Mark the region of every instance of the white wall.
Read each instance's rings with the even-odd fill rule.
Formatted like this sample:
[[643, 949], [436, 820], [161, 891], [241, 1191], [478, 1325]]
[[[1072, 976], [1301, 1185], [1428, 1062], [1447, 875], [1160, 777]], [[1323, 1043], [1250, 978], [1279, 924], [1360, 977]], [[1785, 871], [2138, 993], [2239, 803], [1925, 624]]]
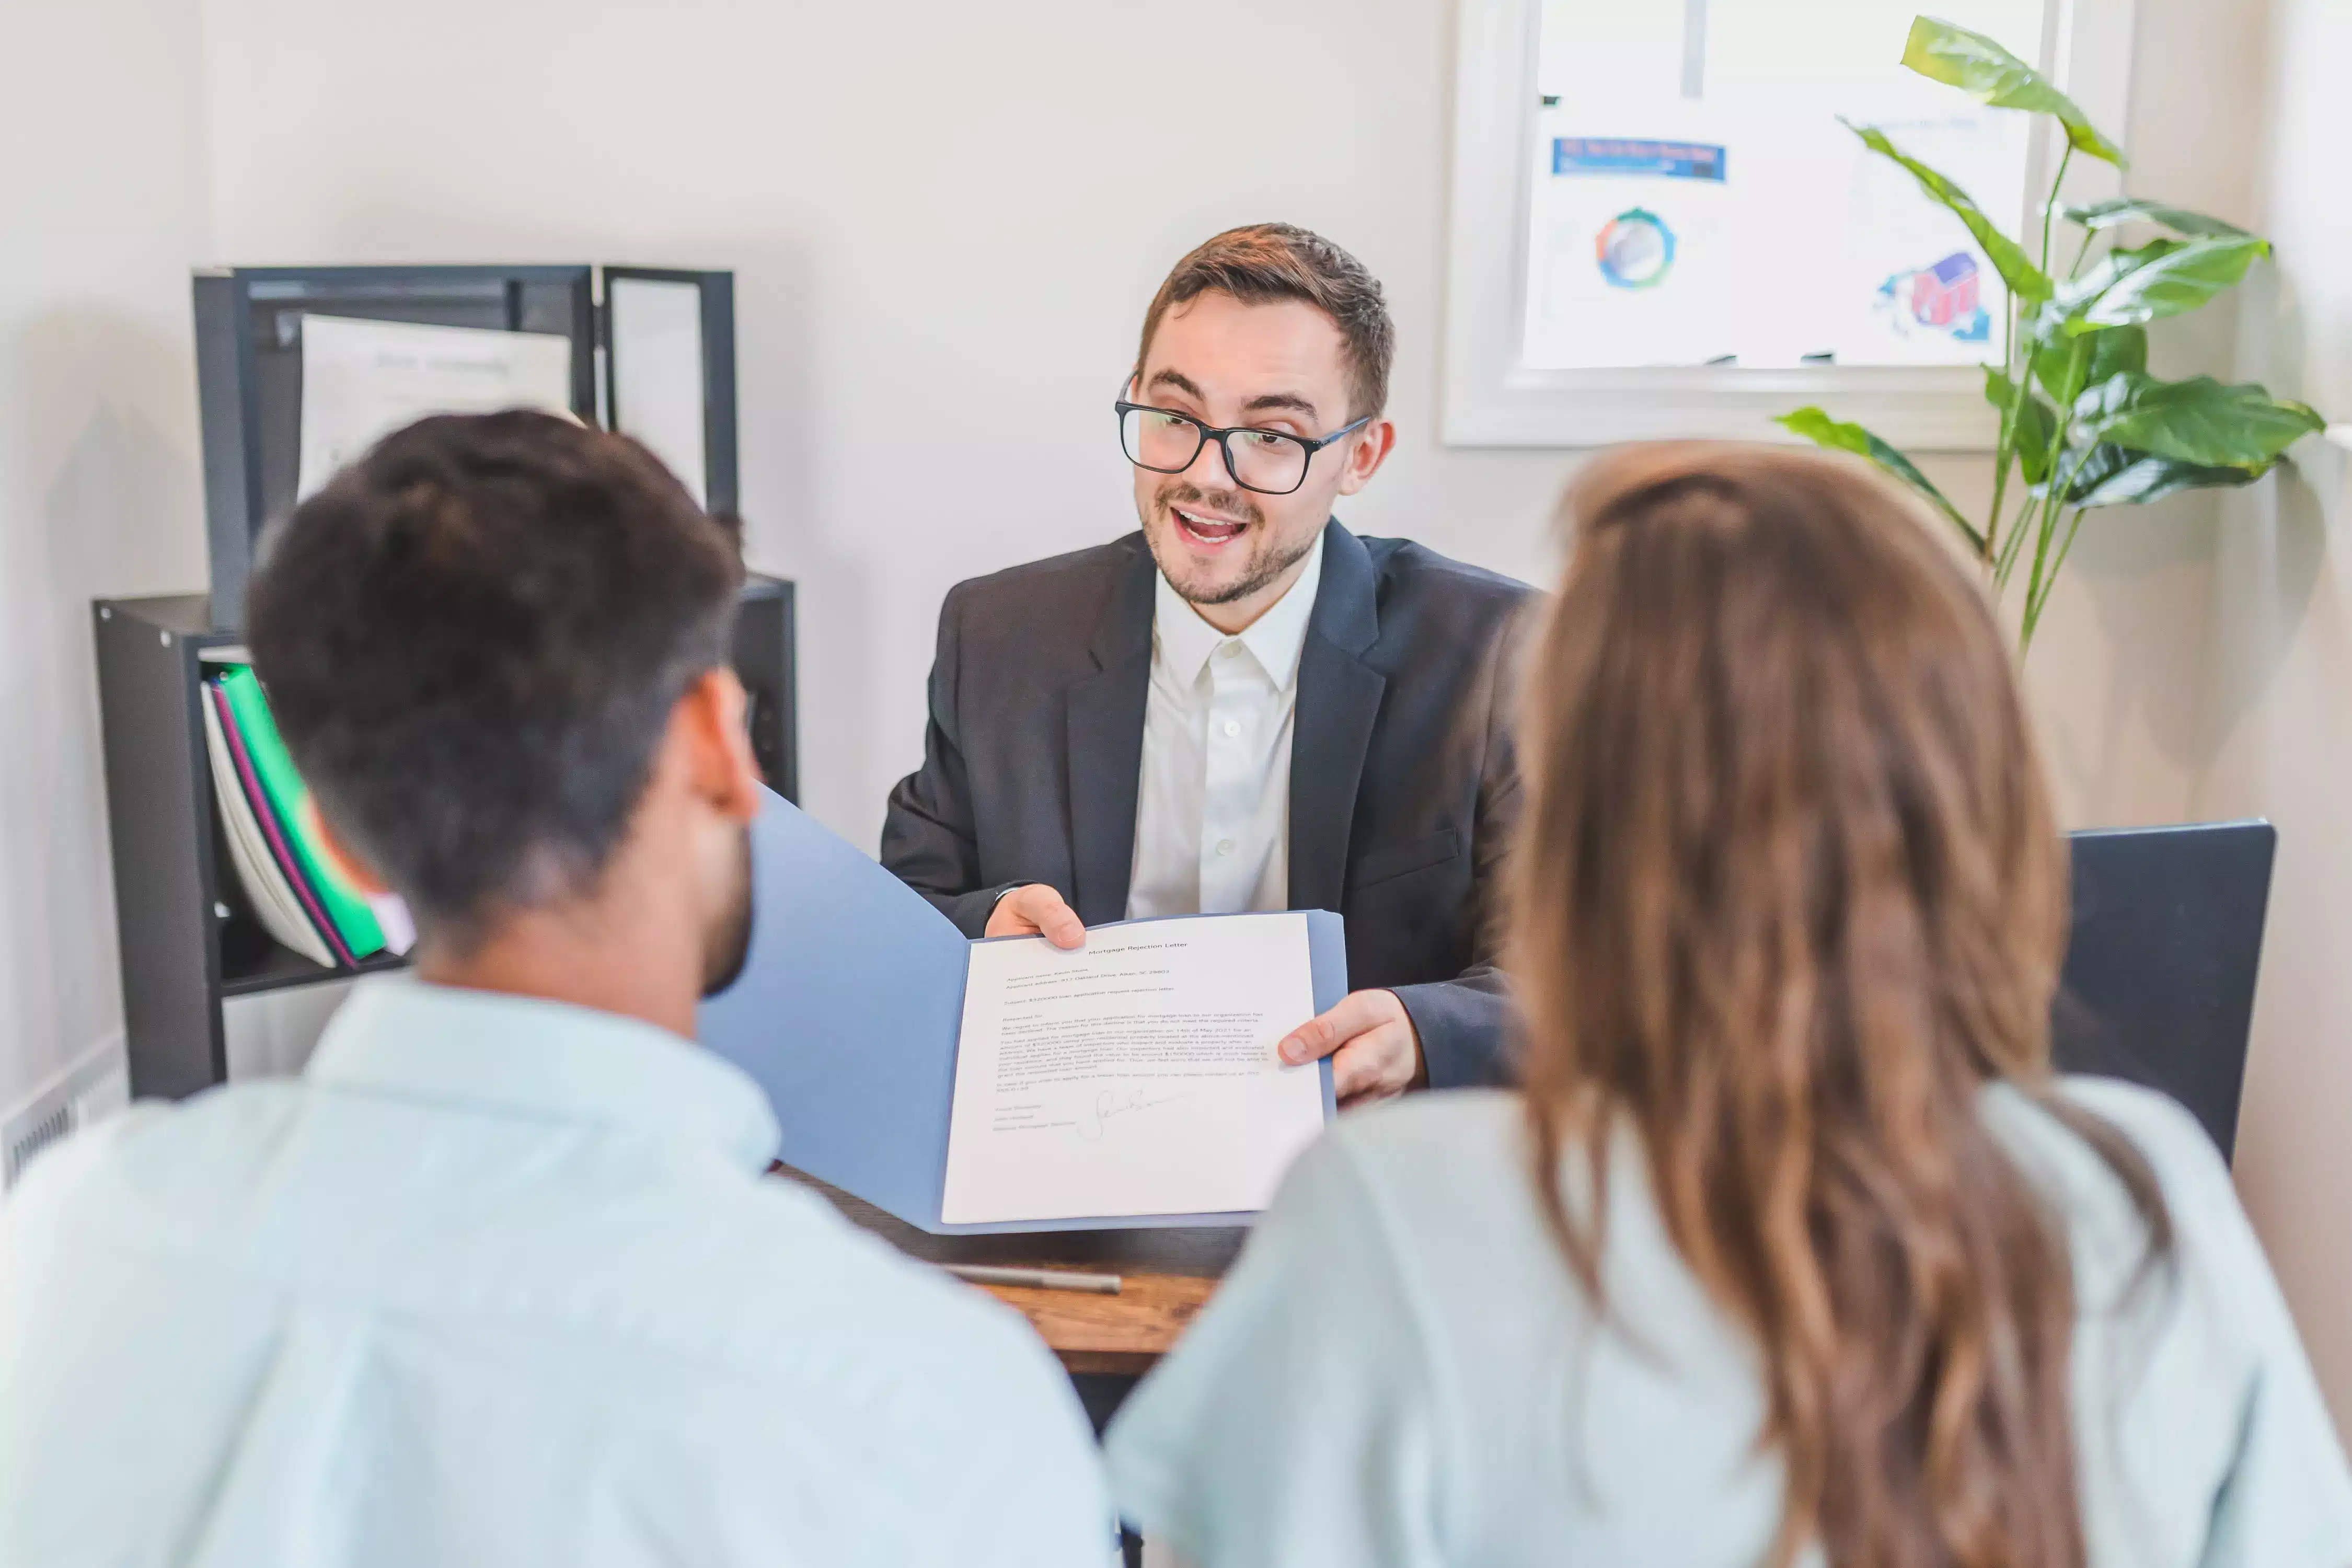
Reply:
[[1110, 412], [1150, 292], [1181, 250], [1219, 227], [1278, 216], [1328, 230], [1383, 276], [1402, 314], [1401, 452], [1350, 520], [1527, 573], [1544, 569], [1543, 520], [1564, 456], [1442, 452], [1433, 438], [1448, 6], [1432, 0], [1213, 1], [1180, 11], [1069, 0], [982, 7], [924, 0], [887, 5], [412, 1], [394, 28], [377, 8], [279, 0], [207, 0], [208, 94], [220, 247], [236, 260], [522, 258], [682, 260], [737, 268], [745, 501], [752, 561], [803, 584], [804, 795], [817, 816], [871, 847], [888, 785], [919, 759], [923, 694], [940, 597], [959, 578], [1116, 536], [1135, 525]]
[[[919, 756], [923, 683], [939, 597], [959, 577], [1113, 536], [1133, 525], [1108, 412], [1146, 299], [1171, 260], [1218, 226], [1281, 216], [1339, 238], [1385, 279], [1402, 331], [1394, 404], [1402, 449], [1348, 520], [1540, 580], [1554, 563], [1545, 518], [1572, 453], [1445, 451], [1433, 438], [1452, 7], [1440, 0], [1207, 0], [1181, 11], [1074, 0], [841, 6], [722, 0], [412, 0], [394, 12], [332, 0], [23, 0], [0, 14], [0, 145], [39, 151], [0, 162], [0, 643], [10, 654], [0, 750], [0, 1107], [119, 1019], [84, 611], [89, 595], [203, 585], [184, 268], [197, 261], [658, 260], [737, 269], [745, 498], [753, 562], [802, 582], [804, 795], [817, 816], [870, 846], [888, 784]], [[2344, 1099], [2341, 885], [2352, 861], [2330, 795], [2352, 742], [2327, 695], [2347, 628], [2319, 533], [2345, 518], [2291, 486], [2224, 519], [2210, 497], [2093, 520], [2045, 626], [2028, 677], [2067, 820], [2124, 824], [2262, 808], [2288, 829], [2246, 1126], [2246, 1187], [2346, 1414], [2352, 1405], [2352, 1263], [2319, 1218], [2343, 1183], [2324, 1112]], [[2309, 391], [2348, 411], [2343, 248], [2325, 249], [2345, 127], [2325, 76], [2341, 0], [2276, 0], [2282, 26], [2266, 40], [2257, 6], [2144, 0], [2132, 140], [2139, 189], [2251, 219], [2261, 106], [2276, 97], [2282, 130], [2269, 162], [2290, 285], [2274, 331], [2333, 333]], [[2169, 369], [2217, 367], [2231, 347], [2220, 316], [2158, 344]], [[1964, 506], [1982, 501], [1979, 460], [1929, 463]]]
[[[2202, 816], [2265, 815], [2279, 826], [2281, 839], [2240, 1139], [2239, 1185], [2288, 1293], [2342, 1429], [2352, 1429], [2352, 1246], [2345, 1222], [2352, 1170], [2352, 453], [2306, 440], [2280, 480], [2228, 499], [2215, 559], [2203, 731], [2213, 760], [2194, 797]], [[2352, 142], [2352, 111], [2339, 66], [2352, 49], [2352, 6], [2342, 0], [2272, 0], [2269, 27], [2250, 29], [2268, 111], [2251, 201], [2278, 247], [2279, 270], [2247, 296], [2241, 370], [2342, 420], [2352, 419], [2352, 216], [2340, 154]]]
[[[923, 681], [940, 596], [960, 577], [1114, 536], [1135, 523], [1108, 411], [1149, 294], [1178, 254], [1222, 226], [1278, 216], [1327, 231], [1384, 278], [1401, 324], [1398, 457], [1346, 518], [1538, 580], [1552, 570], [1546, 517], [1570, 454], [1443, 450], [1433, 432], [1452, 8], [1437, 0], [1210, 0], [1181, 12], [1074, 0], [982, 8], [926, 0], [889, 7], [413, 0], [395, 29], [371, 8], [282, 0], [206, 0], [207, 96], [217, 242], [234, 260], [379, 260], [491, 257], [693, 261], [738, 269], [745, 493], [754, 563], [798, 577], [804, 590], [803, 793], [815, 814], [862, 843], [875, 842], [887, 786], [919, 759]], [[2170, 522], [2084, 540], [2077, 589], [2060, 601], [2038, 678], [2055, 721], [2051, 757], [2071, 816], [2113, 823], [2176, 818], [2188, 807], [2194, 639], [2176, 635], [2200, 610], [2206, 531], [2193, 506]], [[1936, 466], [1961, 494], [1982, 494], [1973, 462]]]
[[26, 0], [0, 6], [0, 1111], [117, 1028], [121, 1017], [88, 614], [93, 595], [167, 591], [203, 584], [204, 568], [187, 267], [204, 244], [195, 8], [183, 0]]
[[[884, 8], [624, 0], [414, 0], [393, 26], [379, 7], [308, 0], [151, 0], [140, 16], [44, 4], [124, 56], [110, 68], [169, 76], [103, 130], [167, 190], [110, 192], [70, 160], [16, 159], [13, 166], [79, 194], [76, 213], [44, 217], [34, 251], [67, 267], [99, 252], [139, 257], [143, 363], [10, 357], [12, 384], [40, 384], [60, 455], [97, 416], [61, 394], [141, 399], [146, 462], [93, 464], [116, 487], [146, 474], [150, 495], [88, 492], [69, 530], [81, 579], [9, 573], [46, 651], [29, 689], [68, 745], [16, 791], [26, 805], [0, 855], [103, 865], [80, 603], [90, 591], [202, 586], [183, 267], [200, 260], [653, 259], [738, 269], [744, 483], [753, 562], [803, 584], [804, 798], [820, 817], [870, 846], [888, 784], [919, 759], [925, 677], [939, 597], [961, 576], [1116, 535], [1134, 523], [1107, 405], [1129, 360], [1139, 310], [1172, 258], [1218, 226], [1277, 215], [1323, 229], [1359, 252], [1385, 279], [1402, 330], [1394, 402], [1401, 450], [1347, 518], [1541, 581], [1553, 568], [1547, 512], [1573, 454], [1444, 450], [1433, 434], [1452, 9], [1441, 0], [1213, 0], [1186, 13], [1059, 0], [987, 9], [921, 0]], [[2115, 823], [2178, 818], [2189, 808], [2195, 653], [2210, 520], [2189, 505], [2167, 521], [2087, 531], [2032, 675], [2068, 818]], [[109, 1026], [118, 1011], [103, 903], [57, 921], [47, 905], [91, 881], [35, 869], [4, 896], [43, 986], [69, 977], [81, 1011], [46, 1009], [0, 1046], [0, 1108], [47, 1065]], [[75, 77], [31, 38], [6, 56], [37, 78], [13, 101], [36, 114]], [[43, 520], [43, 480], [5, 520], [5, 549], [20, 552], [61, 531]], [[1963, 502], [1985, 493], [1976, 461], [1929, 465]], [[136, 242], [101, 241], [88, 226], [111, 219]]]

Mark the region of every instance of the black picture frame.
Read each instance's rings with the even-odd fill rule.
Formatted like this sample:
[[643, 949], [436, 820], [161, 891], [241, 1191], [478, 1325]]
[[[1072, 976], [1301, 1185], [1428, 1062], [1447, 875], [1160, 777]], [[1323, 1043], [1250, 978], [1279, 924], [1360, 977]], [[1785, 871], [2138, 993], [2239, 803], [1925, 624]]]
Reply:
[[635, 265], [608, 265], [599, 268], [599, 322], [604, 395], [602, 423], [607, 429], [625, 429], [625, 412], [620, 404], [618, 367], [614, 357], [610, 287], [617, 279], [688, 284], [698, 288], [703, 378], [703, 434], [707, 510], [715, 514], [736, 514], [740, 510], [733, 274], [730, 271], [672, 268]]
[[560, 333], [572, 343], [569, 405], [583, 422], [610, 427], [614, 383], [604, 291], [614, 278], [689, 283], [699, 289], [706, 504], [713, 513], [735, 513], [740, 507], [732, 272], [724, 270], [571, 263], [279, 267], [199, 268], [193, 276], [212, 620], [223, 631], [242, 631], [245, 598], [267, 524], [293, 505], [299, 464], [300, 318], [310, 312], [433, 324]]

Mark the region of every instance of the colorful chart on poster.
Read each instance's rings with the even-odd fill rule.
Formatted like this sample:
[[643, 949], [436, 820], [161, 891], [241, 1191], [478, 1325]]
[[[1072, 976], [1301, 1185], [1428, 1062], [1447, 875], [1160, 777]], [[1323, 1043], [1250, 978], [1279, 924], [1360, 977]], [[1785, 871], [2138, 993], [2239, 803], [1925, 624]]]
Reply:
[[1614, 287], [1637, 289], [1655, 287], [1664, 280], [1675, 258], [1676, 241], [1672, 230], [1654, 214], [1637, 206], [1616, 216], [1601, 229], [1595, 242], [1596, 261], [1605, 280]]
[[[1947, 174], [2013, 234], [2023, 228], [2029, 156], [2027, 116], [1982, 107], [1899, 66], [1914, 0], [1543, 0], [1534, 155], [1530, 160], [1523, 363], [1539, 370], [1737, 363], [1740, 366], [1976, 364], [1994, 354], [2007, 297], [2000, 278], [1952, 213], [1927, 199], [1905, 170], [1867, 152], [1838, 118], [1881, 127], [1899, 148]], [[1938, 15], [1996, 37], [2040, 39], [2045, 0], [1954, 0]]]

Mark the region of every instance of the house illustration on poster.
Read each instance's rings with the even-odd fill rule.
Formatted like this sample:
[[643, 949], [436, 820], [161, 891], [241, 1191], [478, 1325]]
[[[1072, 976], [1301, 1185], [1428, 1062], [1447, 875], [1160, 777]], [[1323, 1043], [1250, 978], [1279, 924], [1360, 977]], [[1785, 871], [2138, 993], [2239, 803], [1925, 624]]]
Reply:
[[1979, 269], [1972, 255], [1965, 252], [1953, 253], [1913, 279], [1912, 305], [1915, 317], [1925, 324], [1946, 329], [1976, 311], [1979, 299]]
[[1990, 316], [1983, 307], [1980, 268], [1973, 253], [1963, 251], [1951, 253], [1929, 267], [1888, 277], [1877, 290], [1881, 304], [1893, 310], [1897, 331], [1906, 331], [1913, 323], [1964, 342], [1986, 342], [1990, 333]]

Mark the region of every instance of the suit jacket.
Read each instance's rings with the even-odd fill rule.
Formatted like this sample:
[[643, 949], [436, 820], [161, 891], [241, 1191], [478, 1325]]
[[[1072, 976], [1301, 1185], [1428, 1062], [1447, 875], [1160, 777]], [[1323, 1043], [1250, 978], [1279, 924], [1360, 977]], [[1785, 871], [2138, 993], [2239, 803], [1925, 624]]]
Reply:
[[[1351, 987], [1393, 989], [1414, 1021], [1433, 1088], [1508, 1081], [1509, 1010], [1494, 949], [1499, 860], [1518, 805], [1509, 686], [1528, 588], [1398, 539], [1359, 539], [1334, 521], [1326, 526], [1323, 573], [1298, 667], [1288, 816], [1289, 906], [1343, 914]], [[1123, 919], [1131, 871], [1153, 625], [1155, 565], [1141, 534], [959, 584], [942, 605], [923, 766], [892, 791], [881, 843], [881, 861], [976, 939], [1004, 890], [1030, 881], [1053, 884], [1089, 926]]]

